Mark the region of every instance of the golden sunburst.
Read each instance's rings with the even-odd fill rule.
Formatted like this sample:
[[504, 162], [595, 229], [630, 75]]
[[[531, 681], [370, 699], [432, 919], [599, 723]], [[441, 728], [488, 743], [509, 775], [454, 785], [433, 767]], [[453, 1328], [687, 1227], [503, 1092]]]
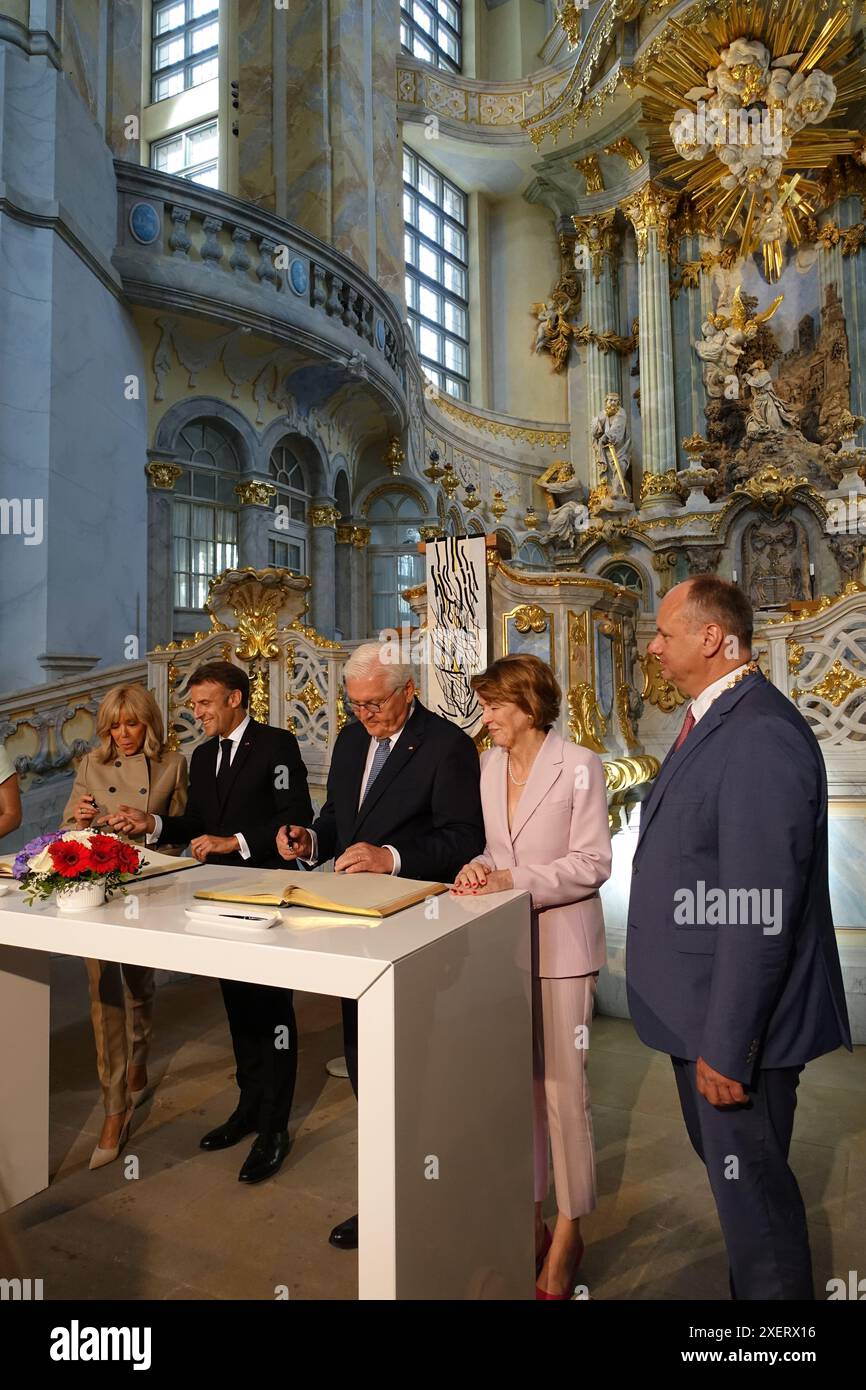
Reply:
[[[826, 5], [807, 0], [738, 0], [721, 2], [715, 10], [701, 3], [667, 24], [661, 42], [655, 41], [634, 71], [645, 94], [642, 123], [648, 131], [650, 152], [660, 173], [683, 187], [706, 231], [726, 237], [736, 226], [742, 257], [762, 246], [766, 277], [773, 281], [781, 275], [784, 242], [799, 245], [821, 199], [821, 186], [808, 175], [864, 148], [864, 134], [837, 123], [866, 93], [866, 72], [859, 35], [852, 27], [853, 3], [844, 3], [828, 17]], [[705, 120], [708, 108], [716, 118], [710, 127]], [[736, 150], [747, 150], [738, 164]]]

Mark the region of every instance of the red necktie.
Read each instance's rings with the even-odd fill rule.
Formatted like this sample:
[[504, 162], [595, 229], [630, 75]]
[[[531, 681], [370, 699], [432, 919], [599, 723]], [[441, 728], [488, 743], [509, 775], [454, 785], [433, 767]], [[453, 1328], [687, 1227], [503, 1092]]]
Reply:
[[676, 752], [684, 742], [696, 722], [690, 705], [672, 752]]

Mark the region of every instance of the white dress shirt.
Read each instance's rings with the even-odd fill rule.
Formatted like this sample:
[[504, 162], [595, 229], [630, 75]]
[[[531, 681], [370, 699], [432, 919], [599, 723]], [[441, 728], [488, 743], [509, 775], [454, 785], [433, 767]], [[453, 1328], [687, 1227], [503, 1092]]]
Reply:
[[[247, 715], [236, 728], [228, 734], [220, 737], [221, 742], [217, 754], [215, 773], [218, 776], [224, 754], [221, 744], [224, 737], [230, 741], [231, 747], [229, 755], [231, 764], [235, 757], [244, 733], [250, 721], [251, 716]], [[163, 820], [159, 815], [154, 814], [155, 825], [154, 830], [146, 836], [146, 844], [155, 844], [162, 832]], [[242, 834], [235, 833], [241, 857], [245, 860], [249, 859], [251, 855], [247, 842]]]
[[750, 663], [743, 663], [739, 667], [724, 675], [706, 687], [691, 703], [689, 708], [696, 723], [706, 714], [713, 702], [741, 676], [746, 673]]
[[[376, 750], [379, 744], [379, 739], [371, 735], [363, 774], [358, 805], [360, 807], [364, 799]], [[411, 704], [405, 721], [397, 731], [388, 737], [390, 745], [389, 756], [393, 753], [394, 748], [414, 712], [415, 704], [414, 699]], [[318, 846], [317, 835], [312, 829], [308, 829], [312, 842], [312, 855], [310, 859], [301, 861], [313, 868], [318, 863]], [[393, 859], [392, 875], [399, 875], [401, 866], [400, 856], [396, 849], [390, 845], [381, 846], [389, 850]]]

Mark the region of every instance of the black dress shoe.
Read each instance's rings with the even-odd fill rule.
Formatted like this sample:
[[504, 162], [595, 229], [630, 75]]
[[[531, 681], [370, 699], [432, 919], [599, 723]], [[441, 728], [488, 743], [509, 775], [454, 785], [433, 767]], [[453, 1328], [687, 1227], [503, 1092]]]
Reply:
[[200, 1141], [200, 1148], [207, 1151], [214, 1151], [232, 1147], [250, 1134], [256, 1132], [256, 1126], [242, 1116], [232, 1115], [224, 1124], [208, 1132]]
[[330, 1232], [329, 1242], [338, 1249], [354, 1250], [358, 1248], [358, 1216], [354, 1215], [337, 1226]]
[[279, 1170], [291, 1147], [287, 1131], [265, 1131], [257, 1137], [239, 1173], [239, 1181], [251, 1184], [260, 1182], [276, 1174]]

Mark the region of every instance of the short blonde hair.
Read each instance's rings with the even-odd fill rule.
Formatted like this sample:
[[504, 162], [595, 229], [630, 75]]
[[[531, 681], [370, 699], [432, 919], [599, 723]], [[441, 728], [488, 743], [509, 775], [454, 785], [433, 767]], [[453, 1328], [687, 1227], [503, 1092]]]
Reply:
[[559, 716], [562, 696], [561, 689], [549, 665], [534, 655], [515, 653], [506, 655], [493, 662], [485, 671], [473, 677], [470, 683], [474, 691], [487, 703], [513, 703], [532, 718], [534, 728], [549, 729]]
[[106, 763], [115, 758], [117, 753], [110, 729], [125, 718], [133, 722], [141, 722], [147, 727], [143, 751], [150, 760], [159, 761], [164, 751], [164, 726], [161, 713], [153, 695], [143, 686], [135, 684], [122, 684], [108, 689], [100, 704], [96, 718], [96, 732], [101, 744], [100, 761]]

